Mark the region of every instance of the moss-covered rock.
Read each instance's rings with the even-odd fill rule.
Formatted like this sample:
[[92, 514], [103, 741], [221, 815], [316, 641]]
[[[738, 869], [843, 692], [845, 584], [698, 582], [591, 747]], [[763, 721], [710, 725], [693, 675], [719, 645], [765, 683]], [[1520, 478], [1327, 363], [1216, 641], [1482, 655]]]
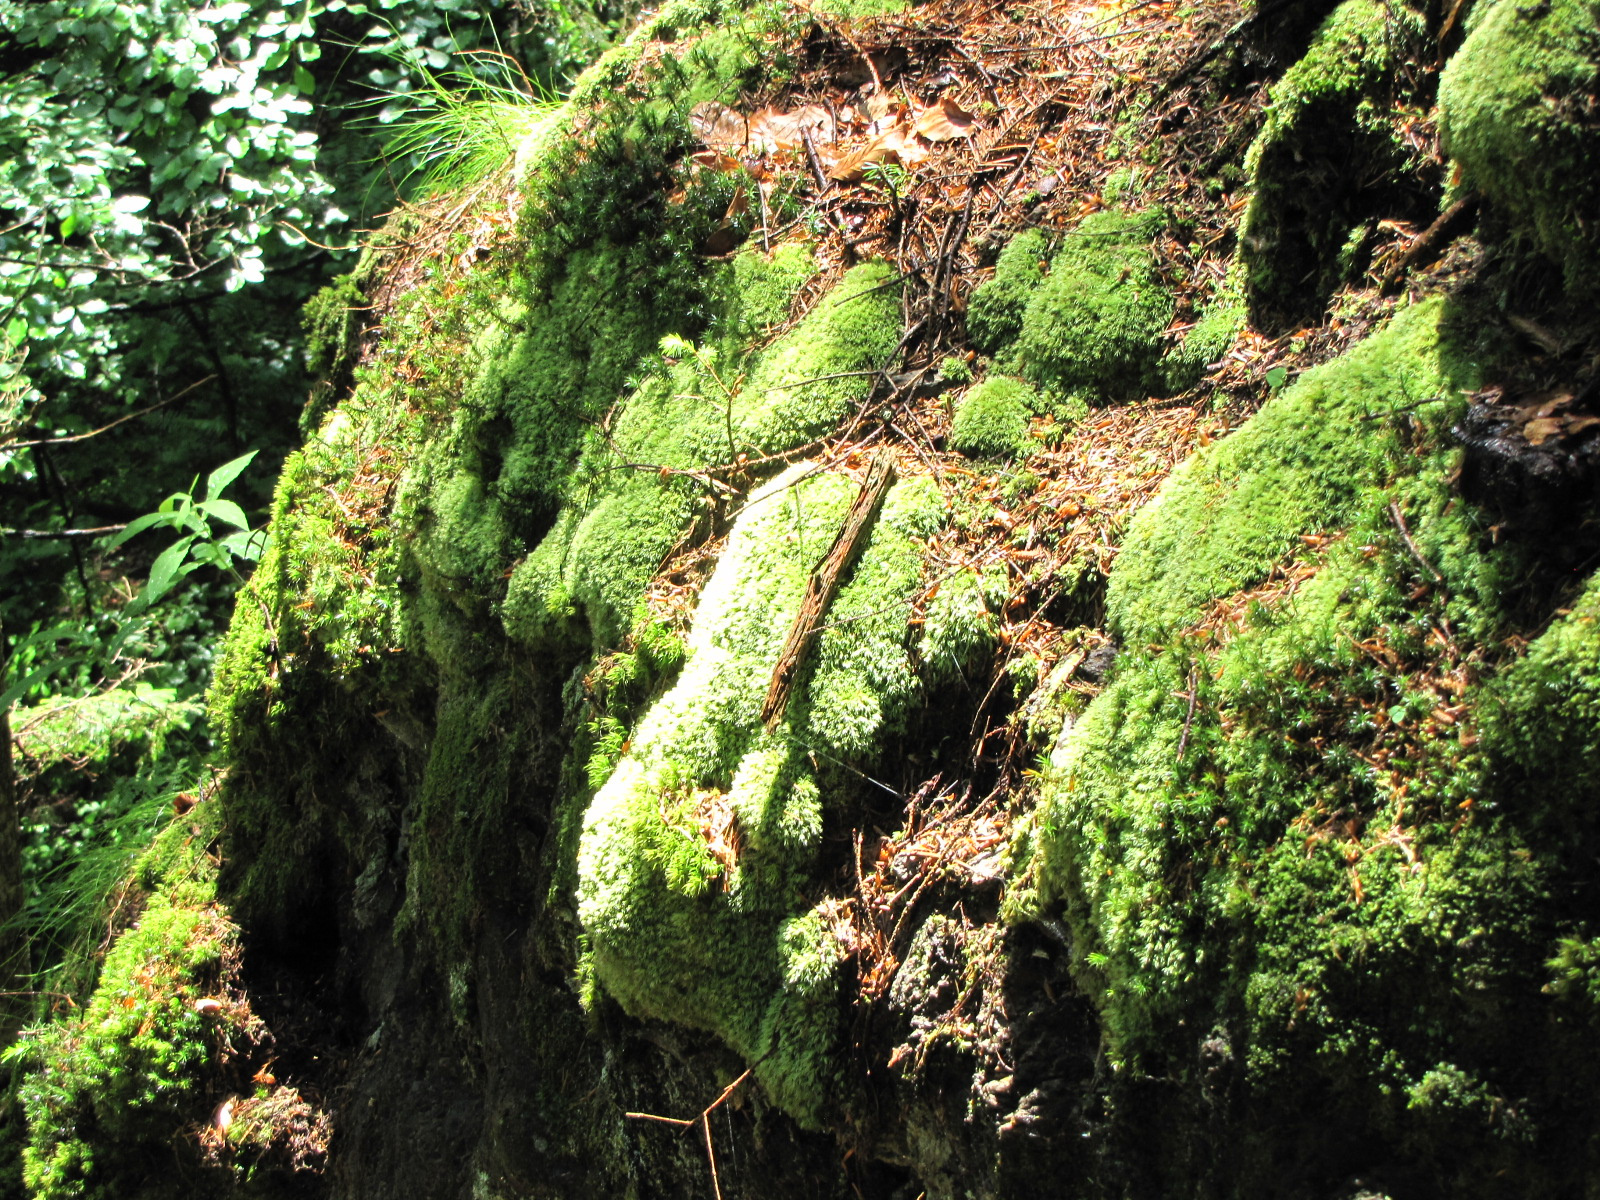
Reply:
[[1252, 195], [1240, 232], [1240, 252], [1251, 316], [1262, 328], [1276, 330], [1319, 319], [1334, 289], [1364, 269], [1368, 223], [1410, 212], [1423, 216], [1428, 197], [1414, 182], [1415, 154], [1395, 133], [1393, 106], [1409, 99], [1396, 68], [1424, 35], [1423, 14], [1409, 6], [1374, 0], [1346, 0], [1323, 22], [1304, 57], [1273, 85], [1266, 121], [1245, 159]]
[[1173, 297], [1157, 276], [1150, 243], [1162, 225], [1160, 214], [1107, 211], [1088, 216], [1071, 232], [1052, 261], [1049, 277], [1031, 294], [1012, 353], [1001, 360], [1042, 390], [1062, 398], [1078, 394], [1093, 403], [1143, 397], [1163, 388], [1162, 339], [1176, 309]]
[[996, 354], [1011, 343], [1021, 331], [1023, 316], [1033, 293], [1046, 277], [1048, 242], [1043, 230], [1024, 230], [1011, 239], [1000, 253], [991, 278], [975, 289], [969, 301], [966, 317], [969, 339], [974, 347], [985, 354]]
[[[186, 1161], [195, 1196], [227, 1193], [234, 1178], [227, 1172], [204, 1172], [201, 1165], [231, 1166], [230, 1135], [247, 1152], [262, 1185], [274, 1178], [275, 1168], [319, 1170], [326, 1145], [326, 1119], [306, 1105], [294, 1088], [259, 1088], [262, 1111], [246, 1146], [243, 1128], [228, 1136], [226, 1122], [209, 1131], [216, 1143], [204, 1155], [193, 1141], [174, 1147], [175, 1131], [203, 1129], [227, 1073], [256, 1058], [268, 1035], [251, 1009], [240, 978], [241, 933], [216, 893], [215, 843], [219, 812], [215, 804], [204, 804], [167, 825], [118, 883], [119, 903], [136, 907], [139, 914], [106, 952], [97, 983], [82, 1010], [27, 1034], [17, 1050], [30, 1067], [19, 1088], [28, 1136], [22, 1151], [23, 1178], [30, 1195], [40, 1200], [156, 1194], [172, 1171], [174, 1152]], [[293, 1154], [283, 1154], [287, 1130], [279, 1116], [298, 1121], [304, 1135]]]
[[865, 764], [920, 690], [908, 647], [907, 616], [922, 575], [916, 540], [939, 524], [944, 506], [923, 481], [893, 487], [856, 568], [830, 610], [814, 661], [786, 714], [770, 731], [759, 720], [768, 682], [813, 567], [830, 543], [856, 489], [849, 479], [800, 465], [754, 495], [700, 601], [681, 680], [650, 709], [633, 734], [632, 746], [588, 807], [579, 854], [579, 908], [598, 982], [630, 1011], [714, 1031], [750, 1061], [776, 1101], [807, 1124], [817, 1124], [838, 1083], [837, 946], [827, 926], [803, 899], [819, 847], [824, 808], [849, 780], [841, 764]]
[[1038, 396], [1023, 381], [1003, 376], [991, 376], [967, 392], [958, 405], [949, 436], [949, 443], [952, 448], [971, 457], [1011, 457], [1026, 448], [1031, 418], [1043, 409]]
[[[1406, 311], [1383, 333], [1334, 362], [1306, 374], [1235, 434], [1180, 466], [1155, 501], [1134, 519], [1108, 593], [1108, 618], [1120, 635], [1134, 644], [1161, 640], [1198, 619], [1204, 604], [1255, 585], [1290, 554], [1303, 536], [1339, 530], [1398, 477], [1418, 469], [1399, 416], [1419, 412], [1438, 438], [1460, 407], [1459, 391], [1477, 385], [1476, 369], [1469, 357], [1441, 333], [1442, 303], [1434, 302]], [[1442, 476], [1450, 466], [1441, 458], [1436, 468]]]
[[1600, 153], [1600, 11], [1591, 0], [1559, 0], [1534, 6], [1501, 0], [1484, 5], [1475, 28], [1446, 68], [1438, 85], [1442, 147], [1462, 166], [1464, 187], [1482, 189], [1514, 224], [1529, 227], [1542, 250], [1563, 267], [1568, 288], [1584, 296], [1596, 295], [1600, 253], [1600, 185], [1593, 165]]
[[[1552, 933], [1582, 929], [1564, 892], [1589, 871], [1577, 862], [1594, 838], [1584, 763], [1598, 743], [1582, 658], [1593, 632], [1587, 598], [1496, 681], [1475, 685], [1514, 619], [1521, 550], [1487, 546], [1487, 520], [1448, 492], [1458, 453], [1446, 431], [1474, 374], [1438, 301], [1403, 313], [1384, 331], [1275, 398], [1238, 432], [1195, 457], [1135, 520], [1111, 581], [1110, 616], [1129, 645], [1108, 687], [1065, 730], [1046, 791], [1035, 861], [1042, 903], [1057, 905], [1071, 928], [1076, 975], [1098, 1005], [1112, 1055], [1139, 1070], [1178, 1069], [1201, 1041], [1239, 1066], [1237, 1102], [1288, 1127], [1337, 1117], [1370, 1141], [1376, 1161], [1397, 1157], [1469, 1191], [1498, 1170], [1538, 1174], [1541, 1147], [1559, 1143], [1564, 1118], [1538, 1119], [1571, 1103], [1568, 1075], [1526, 1071], [1574, 1051], [1539, 984], [1581, 972], [1582, 950], [1557, 950]], [[1306, 1171], [1360, 1170], [1306, 1148]], [[1251, 592], [1287, 563], [1293, 583]]]

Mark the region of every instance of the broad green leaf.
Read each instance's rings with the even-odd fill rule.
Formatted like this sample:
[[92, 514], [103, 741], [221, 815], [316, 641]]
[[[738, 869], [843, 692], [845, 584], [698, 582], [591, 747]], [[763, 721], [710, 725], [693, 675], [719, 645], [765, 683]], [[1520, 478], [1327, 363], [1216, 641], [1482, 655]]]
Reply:
[[247, 468], [259, 451], [253, 450], [213, 470], [207, 479], [206, 500], [214, 499]]
[[36, 684], [56, 672], [74, 664], [81, 659], [82, 655], [66, 655], [53, 660], [46, 665], [30, 673], [0, 695], [0, 710], [8, 708], [24, 695]]
[[174, 543], [159, 555], [152, 565], [149, 577], [140, 598], [146, 604], [152, 603], [163, 595], [180, 576], [180, 570], [195, 539], [191, 534]]
[[235, 532], [222, 539], [217, 543], [240, 560], [255, 562], [260, 559], [268, 542], [268, 536], [265, 530]]
[[130, 522], [104, 545], [106, 550], [110, 550], [149, 528], [160, 525], [170, 525], [174, 524], [171, 513], [156, 512], [146, 514]]
[[248, 519], [240, 506], [232, 500], [224, 499], [213, 499], [201, 502], [197, 507], [209, 517], [222, 521], [238, 529], [247, 531], [249, 527]]

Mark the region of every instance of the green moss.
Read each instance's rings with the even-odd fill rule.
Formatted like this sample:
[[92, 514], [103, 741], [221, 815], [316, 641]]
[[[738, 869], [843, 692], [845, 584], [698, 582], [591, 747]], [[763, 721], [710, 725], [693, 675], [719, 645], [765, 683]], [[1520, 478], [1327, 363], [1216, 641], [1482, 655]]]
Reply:
[[898, 344], [899, 303], [886, 266], [870, 263], [848, 272], [800, 323], [762, 350], [761, 336], [785, 317], [796, 293], [816, 269], [807, 251], [786, 250], [768, 259], [753, 250], [742, 253], [711, 287], [715, 316], [700, 347], [679, 339], [668, 341], [675, 353], [629, 396], [615, 417], [610, 439], [590, 446], [574, 477], [570, 501], [540, 545], [513, 570], [504, 607], [506, 629], [522, 641], [538, 639], [584, 615], [596, 645], [612, 642], [624, 632], [643, 587], [694, 518], [704, 488], [688, 472], [794, 448], [832, 428], [870, 391], [872, 376]]
[[969, 339], [974, 347], [985, 354], [998, 354], [1021, 332], [1023, 315], [1034, 292], [1044, 280], [1048, 243], [1043, 231], [1034, 229], [1021, 232], [1010, 240], [997, 259], [993, 277], [975, 289], [968, 303], [966, 318]]
[[172, 825], [133, 875], [154, 890], [136, 924], [116, 939], [106, 957], [97, 986], [82, 1013], [25, 1034], [25, 1056], [35, 1064], [22, 1083], [21, 1096], [30, 1136], [23, 1150], [23, 1176], [32, 1196], [45, 1200], [71, 1196], [104, 1197], [127, 1195], [171, 1158], [166, 1143], [194, 1118], [213, 1057], [215, 1019], [195, 1011], [195, 1000], [216, 993], [223, 958], [237, 951], [238, 932], [214, 900], [214, 869], [206, 854], [215, 835], [207, 805], [195, 811], [204, 828], [186, 819]]
[[1258, 583], [1305, 535], [1338, 529], [1398, 478], [1419, 468], [1398, 414], [1412, 411], [1438, 439], [1460, 408], [1460, 391], [1475, 385], [1475, 369], [1440, 331], [1443, 306], [1437, 301], [1403, 312], [1385, 331], [1338, 360], [1310, 372], [1272, 400], [1238, 432], [1195, 456], [1176, 470], [1156, 500], [1134, 517], [1108, 595], [1108, 619], [1121, 636], [1134, 644], [1160, 640], [1198, 618], [1203, 604]]
[[[1097, 1003], [1112, 1058], [1144, 1073], [1181, 1072], [1201, 1037], [1223, 1038], [1242, 1067], [1240, 1101], [1291, 1126], [1336, 1121], [1385, 1155], [1405, 1157], [1467, 1193], [1499, 1171], [1537, 1174], [1553, 1133], [1534, 1116], [1572, 1103], [1564, 1071], [1528, 1068], [1579, 1053], [1580, 1037], [1549, 1017], [1542, 981], [1582, 1013], [1587, 960], [1573, 887], [1593, 861], [1600, 719], [1594, 587], [1511, 668], [1477, 686], [1462, 663], [1492, 661], [1513, 618], [1521, 551], [1488, 545], [1487, 520], [1451, 491], [1458, 454], [1447, 431], [1470, 379], [1441, 303], [1411, 309], [1362, 345], [1283, 392], [1237, 433], [1196, 456], [1136, 519], [1112, 576], [1110, 610], [1127, 645], [1109, 685], [1065, 729], [1053, 758], [1038, 828], [1016, 869], [1039, 888], [1032, 903], [1060, 913], [1071, 928], [1076, 978]], [[1297, 588], [1245, 605], [1234, 597], [1295, 558], [1309, 566]], [[1232, 617], [1204, 619], [1209, 599], [1230, 600]]]
[[1043, 391], [1060, 396], [1079, 394], [1094, 403], [1139, 397], [1162, 388], [1162, 338], [1175, 312], [1174, 298], [1157, 277], [1150, 244], [1161, 224], [1157, 214], [1106, 211], [1086, 217], [1068, 238], [1052, 262], [1049, 277], [1030, 297], [1015, 348], [1001, 360]]
[[1272, 87], [1266, 121], [1245, 159], [1252, 195], [1240, 233], [1240, 254], [1252, 316], [1262, 327], [1277, 328], [1320, 318], [1331, 292], [1365, 263], [1340, 260], [1354, 233], [1365, 233], [1366, 222], [1403, 207], [1407, 176], [1416, 156], [1395, 133], [1393, 116], [1396, 106], [1419, 98], [1408, 96], [1395, 68], [1425, 36], [1424, 16], [1408, 6], [1375, 0], [1346, 0], [1323, 22], [1306, 54]]
[[898, 279], [892, 267], [878, 261], [853, 267], [788, 335], [776, 342], [753, 366], [735, 422], [736, 440], [753, 453], [771, 454], [800, 445], [835, 427], [872, 391], [872, 374], [886, 366], [900, 340], [900, 305]]
[[1034, 391], [1020, 380], [1001, 376], [991, 376], [967, 393], [958, 407], [949, 433], [949, 443], [952, 448], [971, 457], [1010, 457], [1027, 449], [1030, 419], [1043, 408]]
[[769, 732], [758, 717], [767, 683], [813, 565], [827, 548], [856, 488], [847, 478], [797, 466], [753, 496], [701, 598], [682, 677], [646, 714], [623, 758], [585, 815], [579, 858], [579, 913], [592, 947], [594, 972], [602, 986], [630, 1011], [712, 1030], [751, 1061], [778, 1103], [809, 1125], [817, 1124], [837, 1066], [836, 949], [822, 922], [800, 899], [822, 831], [822, 797], [853, 786], [843, 764], [864, 763], [916, 696], [920, 685], [908, 651], [906, 617], [922, 576], [916, 538], [930, 533], [943, 511], [936, 492], [923, 481], [893, 487], [855, 570], [838, 597], [785, 718]]
[[1592, 0], [1559, 0], [1538, 6], [1502, 0], [1485, 6], [1478, 23], [1442, 75], [1439, 86], [1440, 128], [1443, 147], [1463, 167], [1463, 187], [1482, 189], [1514, 223], [1529, 226], [1542, 250], [1564, 268], [1568, 287], [1582, 295], [1594, 295], [1596, 267], [1600, 267], [1600, 185], [1592, 166], [1600, 152], [1600, 128], [1593, 111], [1600, 90], [1600, 11]]

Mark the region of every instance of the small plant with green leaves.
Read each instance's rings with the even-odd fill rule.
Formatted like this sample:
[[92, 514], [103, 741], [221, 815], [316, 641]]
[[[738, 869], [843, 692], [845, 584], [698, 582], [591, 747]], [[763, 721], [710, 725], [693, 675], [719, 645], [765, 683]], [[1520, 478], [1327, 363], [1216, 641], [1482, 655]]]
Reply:
[[390, 162], [408, 164], [404, 179], [415, 182], [415, 191], [427, 197], [470, 189], [512, 161], [525, 141], [553, 123], [562, 109], [560, 98], [525, 73], [512, 57], [497, 50], [481, 50], [462, 56], [473, 63], [437, 72], [422, 70], [422, 86], [413, 92], [380, 95], [376, 100], [385, 106], [377, 119], [383, 121], [397, 101], [405, 104], [410, 111], [396, 120], [383, 149]]
[[722, 402], [730, 461], [735, 460], [739, 454], [733, 424], [734, 404], [745, 377], [741, 374], [728, 383], [716, 369], [718, 355], [717, 348], [709, 344], [698, 346], [674, 333], [663, 338], [661, 344], [661, 354], [670, 361], [687, 360], [692, 362], [697, 375], [714, 387]]
[[[150, 528], [168, 528], [183, 534], [154, 560], [144, 589], [126, 609], [132, 614], [143, 610], [163, 596], [181, 579], [201, 567], [212, 566], [231, 574], [240, 585], [244, 582], [234, 563], [257, 561], [261, 556], [267, 536], [264, 531], [251, 531], [245, 512], [237, 503], [220, 495], [248, 467], [257, 454], [254, 450], [215, 469], [208, 475], [204, 499], [195, 500], [194, 492], [198, 476], [188, 492], [173, 493], [156, 511], [135, 519], [110, 541], [109, 549]], [[213, 522], [233, 532], [217, 533]]]

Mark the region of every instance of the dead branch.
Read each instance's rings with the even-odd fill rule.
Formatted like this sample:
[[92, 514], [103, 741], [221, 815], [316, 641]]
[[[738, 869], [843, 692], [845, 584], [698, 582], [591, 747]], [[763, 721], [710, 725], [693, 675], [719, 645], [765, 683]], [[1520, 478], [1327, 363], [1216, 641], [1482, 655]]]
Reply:
[[1417, 266], [1424, 266], [1431, 262], [1459, 235], [1463, 228], [1476, 214], [1480, 201], [1478, 193], [1468, 193], [1450, 206], [1421, 234], [1415, 239], [1386, 274], [1381, 285], [1381, 290], [1386, 293], [1395, 287], [1407, 271]]
[[893, 461], [887, 454], [880, 452], [870, 466], [867, 477], [832, 546], [808, 580], [806, 593], [774, 669], [768, 693], [762, 709], [762, 721], [769, 730], [781, 719], [806, 654], [818, 633], [818, 628], [860, 546], [863, 536], [894, 476]]

